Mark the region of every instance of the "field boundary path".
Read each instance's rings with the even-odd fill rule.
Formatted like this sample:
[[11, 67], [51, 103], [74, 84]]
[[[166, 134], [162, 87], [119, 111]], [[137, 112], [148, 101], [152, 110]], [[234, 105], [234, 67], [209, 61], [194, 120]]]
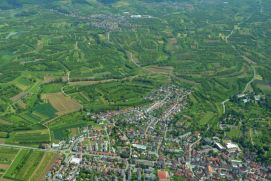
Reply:
[[221, 103], [223, 107], [223, 113], [224, 115], [226, 111], [226, 107], [225, 104], [229, 101], [231, 100], [229, 99], [224, 100], [222, 103]]
[[253, 70], [253, 77], [246, 85], [243, 91], [241, 92], [243, 93], [247, 92], [248, 88], [256, 79], [256, 71], [255, 67], [251, 65], [251, 66]]
[[47, 149], [36, 148], [27, 146], [16, 145], [6, 144], [0, 144], [0, 147], [10, 147], [20, 149], [29, 149], [41, 151], [46, 152], [57, 152], [57, 150]]
[[[254, 66], [250, 64], [250, 65], [253, 70], [253, 76], [251, 80], [249, 80], [241, 93], [244, 94], [246, 92], [247, 92], [249, 86], [256, 80], [256, 76], [257, 76], [256, 70]], [[228, 99], [227, 99], [222, 102], [221, 102], [223, 109], [223, 114], [227, 113], [226, 112], [226, 103], [230, 101], [229, 97]]]

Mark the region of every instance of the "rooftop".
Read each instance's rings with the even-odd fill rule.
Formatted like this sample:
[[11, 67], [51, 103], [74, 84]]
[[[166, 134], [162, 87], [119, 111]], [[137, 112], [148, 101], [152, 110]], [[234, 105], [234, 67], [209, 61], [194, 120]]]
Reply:
[[169, 180], [169, 173], [167, 171], [159, 170], [158, 173], [158, 177], [160, 181], [164, 181]]

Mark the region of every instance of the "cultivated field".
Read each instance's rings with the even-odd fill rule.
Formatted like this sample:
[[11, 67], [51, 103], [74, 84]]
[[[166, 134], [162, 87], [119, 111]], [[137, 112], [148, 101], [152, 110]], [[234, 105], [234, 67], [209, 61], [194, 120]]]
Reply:
[[16, 144], [32, 146], [37, 147], [41, 144], [44, 143], [49, 143], [50, 141], [49, 133], [48, 129], [43, 129], [45, 130], [39, 130], [23, 131], [19, 131], [10, 133], [9, 137], [10, 138], [6, 139], [6, 143], [12, 144]]
[[51, 131], [52, 140], [53, 142], [57, 142], [62, 140], [66, 140], [67, 139], [78, 134], [78, 128], [93, 124], [93, 122], [84, 120], [82, 115], [78, 112], [74, 113], [73, 113], [66, 115], [65, 115], [59, 118], [57, 118], [51, 122], [47, 123], [47, 124]]
[[172, 74], [174, 70], [174, 68], [170, 66], [148, 66], [143, 68], [145, 69], [145, 70], [153, 73], [167, 75], [172, 75]]
[[7, 171], [4, 175], [4, 179], [5, 178], [13, 180], [43, 180], [45, 176], [46, 172], [52, 163], [55, 158], [55, 154], [48, 152], [44, 152], [31, 150], [21, 149], [16, 156], [16, 157]]
[[57, 110], [57, 115], [62, 115], [74, 112], [79, 111], [82, 107], [79, 103], [69, 97], [68, 97], [61, 93], [50, 93], [45, 95], [45, 99]]
[[33, 173], [29, 179], [31, 181], [39, 181], [44, 180], [44, 178], [47, 173], [50, 169], [52, 165], [57, 157], [57, 155], [51, 152], [48, 152], [44, 154], [40, 162]]
[[3, 179], [2, 176], [8, 169], [10, 166], [10, 165], [16, 156], [16, 154], [17, 154], [19, 150], [17, 149], [4, 147], [0, 146], [0, 176], [1, 174], [0, 179], [1, 180]]

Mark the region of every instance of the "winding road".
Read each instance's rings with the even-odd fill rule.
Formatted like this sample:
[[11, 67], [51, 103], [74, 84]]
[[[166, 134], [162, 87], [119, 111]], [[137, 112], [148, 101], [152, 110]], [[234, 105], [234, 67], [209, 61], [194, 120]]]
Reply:
[[253, 65], [251, 66], [253, 70], [253, 77], [246, 85], [243, 91], [241, 92], [243, 93], [247, 92], [249, 87], [256, 79], [256, 70], [254, 66]]
[[[249, 87], [256, 79], [256, 74], [257, 76], [256, 70], [254, 66], [250, 64], [252, 69], [253, 69], [253, 77], [246, 85], [241, 93], [243, 94], [247, 92]], [[231, 100], [229, 99], [224, 100], [223, 102], [221, 102], [223, 109], [223, 114], [225, 114], [226, 110], [226, 105], [225, 104], [229, 101]]]

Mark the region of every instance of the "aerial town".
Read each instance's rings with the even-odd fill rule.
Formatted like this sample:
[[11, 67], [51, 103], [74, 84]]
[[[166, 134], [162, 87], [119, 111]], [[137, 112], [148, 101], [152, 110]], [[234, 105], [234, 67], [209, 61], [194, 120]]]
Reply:
[[202, 181], [271, 181], [271, 10], [271, 0], [30, 0], [0, 0], [0, 181]]
[[112, 31], [118, 31], [125, 27], [130, 28], [134, 26], [132, 22], [132, 20], [137, 19], [144, 19], [155, 18], [149, 15], [133, 14], [129, 12], [122, 12], [124, 13], [120, 15], [104, 14], [97, 14], [86, 16], [79, 15], [78, 13], [74, 12], [67, 11], [62, 9], [50, 9], [51, 12], [68, 17], [76, 18], [83, 21], [90, 21], [91, 26], [98, 28], [103, 29], [109, 32]]
[[60, 152], [62, 156], [57, 160], [46, 176], [46, 180], [121, 180], [148, 180], [152, 181], [159, 180], [163, 181], [168, 180], [178, 180], [181, 178], [188, 180], [236, 180], [241, 178], [245, 180], [270, 180], [270, 168], [267, 168], [244, 157], [242, 150], [238, 145], [230, 140], [226, 140], [215, 137], [202, 137], [199, 132], [185, 132], [185, 130], [177, 136], [171, 123], [176, 114], [186, 109], [188, 95], [192, 92], [185, 90], [181, 90], [174, 86], [165, 86], [155, 91], [145, 98], [152, 103], [139, 107], [135, 107], [127, 109], [96, 114], [86, 113], [89, 118], [97, 121], [94, 126], [81, 128], [79, 135], [68, 140], [52, 144], [52, 149]]

